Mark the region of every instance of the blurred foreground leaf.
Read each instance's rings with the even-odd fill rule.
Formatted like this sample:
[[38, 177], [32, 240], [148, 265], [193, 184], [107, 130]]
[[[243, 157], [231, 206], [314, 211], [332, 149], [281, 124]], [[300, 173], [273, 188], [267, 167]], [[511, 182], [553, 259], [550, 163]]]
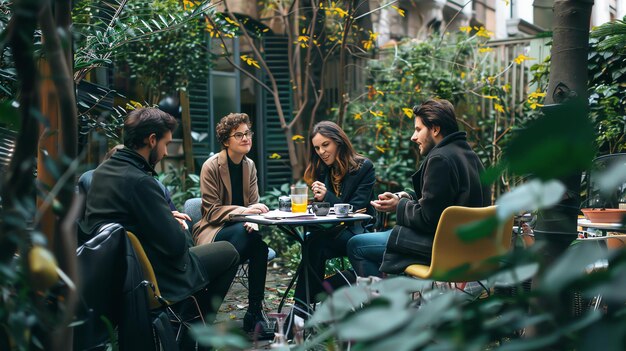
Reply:
[[519, 175], [525, 175], [532, 174], [540, 179], [545, 180], [563, 177], [588, 169], [596, 153], [595, 132], [593, 124], [588, 115], [588, 106], [584, 100], [573, 100], [564, 104], [547, 105], [543, 107], [543, 116], [530, 123], [527, 128], [519, 130], [510, 141], [504, 151], [503, 162], [512, 173]]

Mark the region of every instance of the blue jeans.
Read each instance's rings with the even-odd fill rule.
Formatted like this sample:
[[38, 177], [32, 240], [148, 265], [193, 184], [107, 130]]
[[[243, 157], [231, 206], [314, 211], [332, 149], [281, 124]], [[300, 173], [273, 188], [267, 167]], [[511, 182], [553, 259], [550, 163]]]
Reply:
[[382, 232], [367, 233], [353, 236], [347, 243], [347, 254], [352, 266], [356, 272], [358, 276], [364, 277], [371, 276], [383, 276], [379, 270], [388, 239], [391, 233], [391, 230]]

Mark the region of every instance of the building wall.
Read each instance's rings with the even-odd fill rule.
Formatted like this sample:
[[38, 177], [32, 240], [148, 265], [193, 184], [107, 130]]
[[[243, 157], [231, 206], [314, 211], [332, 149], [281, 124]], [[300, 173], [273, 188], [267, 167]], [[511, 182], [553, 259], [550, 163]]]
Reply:
[[[551, 19], [552, 15], [552, 9], [553, 0], [510, 0], [509, 5], [503, 1], [497, 0], [495, 8], [496, 18], [497, 22], [495, 26], [496, 39], [511, 37], [510, 30], [507, 30], [507, 23], [516, 20], [521, 20], [541, 27], [541, 29], [550, 30], [550, 23], [544, 24], [541, 16]], [[594, 0], [590, 25], [591, 28], [616, 19], [620, 19], [626, 16], [626, 0]], [[528, 35], [534, 33], [524, 33]]]

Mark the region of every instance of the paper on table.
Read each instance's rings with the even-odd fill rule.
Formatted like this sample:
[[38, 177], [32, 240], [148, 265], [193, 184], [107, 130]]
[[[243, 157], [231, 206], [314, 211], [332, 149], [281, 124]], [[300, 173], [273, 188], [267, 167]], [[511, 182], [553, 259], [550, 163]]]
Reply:
[[297, 213], [277, 210], [273, 210], [266, 213], [261, 214], [263, 217], [272, 219], [295, 218], [314, 218], [317, 217], [313, 214], [308, 213], [304, 212], [300, 213], [296, 212]]

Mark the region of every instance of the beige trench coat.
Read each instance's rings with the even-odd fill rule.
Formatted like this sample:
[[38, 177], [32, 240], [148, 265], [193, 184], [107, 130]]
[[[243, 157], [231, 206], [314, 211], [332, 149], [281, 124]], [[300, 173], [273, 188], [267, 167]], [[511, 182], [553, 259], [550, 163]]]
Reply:
[[193, 226], [193, 235], [196, 245], [206, 244], [214, 241], [216, 235], [229, 219], [229, 214], [240, 214], [244, 212], [249, 205], [258, 203], [259, 198], [256, 169], [253, 161], [245, 156], [242, 161], [243, 177], [243, 187], [244, 207], [240, 206], [232, 205], [232, 192], [226, 150], [222, 150], [221, 152], [211, 157], [203, 164], [200, 176], [200, 185], [202, 197], [201, 220]]

